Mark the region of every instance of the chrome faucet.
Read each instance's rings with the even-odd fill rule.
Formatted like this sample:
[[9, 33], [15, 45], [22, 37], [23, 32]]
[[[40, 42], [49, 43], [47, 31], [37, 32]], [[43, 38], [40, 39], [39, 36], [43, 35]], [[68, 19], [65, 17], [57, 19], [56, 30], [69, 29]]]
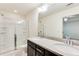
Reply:
[[65, 44], [73, 46], [72, 45], [72, 41], [70, 37], [71, 36], [66, 36], [65, 43]]

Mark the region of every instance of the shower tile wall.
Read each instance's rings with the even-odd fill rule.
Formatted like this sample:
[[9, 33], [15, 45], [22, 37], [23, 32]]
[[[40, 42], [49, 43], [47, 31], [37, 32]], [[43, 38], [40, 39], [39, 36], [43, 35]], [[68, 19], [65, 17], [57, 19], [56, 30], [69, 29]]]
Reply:
[[[17, 23], [18, 19], [22, 20], [24, 20], [16, 15], [10, 14], [5, 14], [4, 16], [0, 16], [0, 54], [4, 52], [11, 51], [9, 50], [14, 50], [15, 48], [15, 43], [14, 39], [15, 41], [14, 36], [15, 32], [16, 33], [18, 38], [17, 39], [17, 47], [25, 44], [25, 41], [26, 37], [24, 36], [27, 36], [26, 33], [27, 30], [24, 29], [26, 29], [25, 25], [26, 27], [26, 23], [20, 24]], [[15, 26], [18, 25], [18, 27]]]
[[5, 52], [11, 50], [15, 49], [14, 48], [14, 28], [13, 24], [5, 24], [7, 23], [3, 24], [5, 23], [0, 23], [0, 53]]

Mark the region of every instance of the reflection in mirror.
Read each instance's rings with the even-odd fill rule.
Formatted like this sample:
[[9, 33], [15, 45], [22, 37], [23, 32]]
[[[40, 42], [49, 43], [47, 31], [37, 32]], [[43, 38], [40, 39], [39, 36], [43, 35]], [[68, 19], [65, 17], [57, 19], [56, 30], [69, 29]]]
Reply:
[[71, 37], [69, 38], [74, 39], [79, 39], [79, 14], [75, 14], [77, 15], [74, 15], [66, 17], [63, 18], [63, 38]]

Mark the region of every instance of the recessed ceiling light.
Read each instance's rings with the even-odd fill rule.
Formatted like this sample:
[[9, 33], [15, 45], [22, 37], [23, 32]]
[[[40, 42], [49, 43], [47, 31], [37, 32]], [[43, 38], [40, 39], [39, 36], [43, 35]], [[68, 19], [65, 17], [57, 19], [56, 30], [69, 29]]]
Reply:
[[47, 4], [45, 4], [40, 7], [38, 9], [39, 12], [44, 12], [48, 10], [49, 5]]

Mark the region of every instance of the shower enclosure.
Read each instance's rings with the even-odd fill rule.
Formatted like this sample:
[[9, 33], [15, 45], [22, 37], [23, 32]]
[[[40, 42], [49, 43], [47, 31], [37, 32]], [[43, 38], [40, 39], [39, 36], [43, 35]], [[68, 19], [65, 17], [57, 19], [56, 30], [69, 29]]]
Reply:
[[27, 35], [26, 31], [27, 33], [26, 27], [27, 27], [25, 22], [19, 23], [17, 23], [17, 19], [21, 19], [17, 17], [15, 17], [12, 15], [13, 16], [9, 15], [8, 16], [6, 15], [0, 15], [0, 54], [6, 52], [19, 48], [24, 45], [26, 44], [26, 39]]

